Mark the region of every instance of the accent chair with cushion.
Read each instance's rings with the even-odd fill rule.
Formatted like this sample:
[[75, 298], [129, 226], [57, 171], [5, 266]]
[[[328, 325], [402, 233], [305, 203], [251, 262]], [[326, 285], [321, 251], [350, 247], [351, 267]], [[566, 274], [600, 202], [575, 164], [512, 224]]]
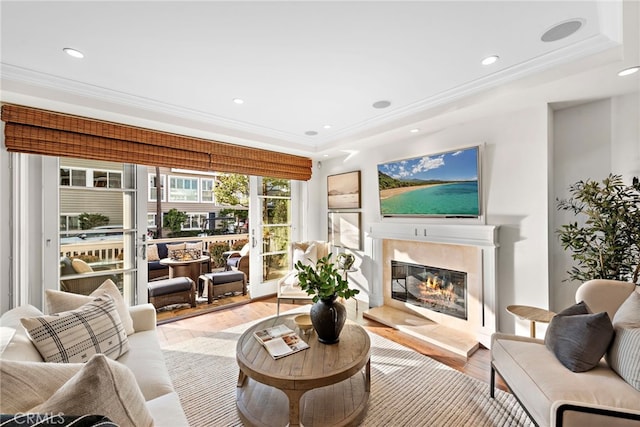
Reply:
[[284, 277], [279, 280], [277, 284], [277, 313], [279, 316], [279, 304], [282, 299], [299, 300], [310, 300], [313, 298], [300, 288], [297, 276], [297, 271], [293, 266], [299, 261], [306, 265], [315, 265], [318, 259], [327, 256], [329, 252], [329, 243], [322, 241], [309, 241], [305, 242], [294, 242], [290, 244], [289, 253], [290, 267], [291, 271]]
[[[100, 286], [107, 278], [117, 283], [118, 279], [114, 275], [104, 276], [105, 275], [96, 277], [76, 278], [71, 279], [63, 278], [60, 281], [60, 288], [62, 291], [84, 295], [88, 295]], [[78, 258], [71, 260], [67, 257], [62, 257], [60, 260], [60, 275], [64, 276], [93, 273], [94, 271], [91, 266], [82, 260]]]
[[240, 271], [244, 273], [248, 281], [250, 276], [249, 261], [250, 244], [246, 243], [240, 251], [230, 253], [226, 261], [226, 269], [234, 271]]
[[640, 426], [640, 289], [632, 283], [610, 280], [598, 279], [584, 282], [576, 292], [576, 304], [557, 314], [551, 321], [544, 340], [499, 333], [493, 334], [491, 349], [491, 395], [493, 398], [495, 371], [500, 375], [537, 426], [605, 426], [609, 427]]

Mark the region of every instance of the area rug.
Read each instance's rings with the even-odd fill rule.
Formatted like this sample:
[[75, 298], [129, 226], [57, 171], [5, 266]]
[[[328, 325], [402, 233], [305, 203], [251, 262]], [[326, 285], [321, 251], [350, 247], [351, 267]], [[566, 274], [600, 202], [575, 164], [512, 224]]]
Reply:
[[[366, 426], [448, 426], [529, 426], [533, 425], [514, 397], [497, 389], [495, 399], [489, 398], [489, 384], [470, 377], [419, 353], [370, 332], [371, 342], [371, 389], [367, 413], [361, 425]], [[206, 336], [200, 337], [167, 347], [163, 350], [171, 377], [191, 426], [242, 426], [235, 404], [238, 369], [235, 358], [236, 343], [243, 331], [256, 322], [252, 322]]]

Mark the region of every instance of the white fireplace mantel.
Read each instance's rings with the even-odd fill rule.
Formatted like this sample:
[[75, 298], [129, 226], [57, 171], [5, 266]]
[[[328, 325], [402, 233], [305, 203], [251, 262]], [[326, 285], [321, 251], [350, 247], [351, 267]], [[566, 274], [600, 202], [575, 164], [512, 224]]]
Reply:
[[[489, 349], [491, 334], [497, 331], [497, 265], [498, 233], [499, 226], [478, 224], [429, 224], [395, 223], [370, 223], [366, 234], [373, 240], [372, 257], [378, 269], [377, 279], [382, 277], [382, 242], [387, 239], [415, 241], [442, 244], [463, 245], [476, 247], [481, 251], [482, 275], [482, 296], [483, 296], [480, 325], [476, 332], [476, 339]], [[374, 281], [369, 303], [373, 307], [383, 305], [382, 290], [383, 285], [379, 279]]]
[[499, 226], [489, 225], [449, 224], [420, 224], [420, 225], [404, 223], [372, 223], [369, 228], [369, 236], [375, 239], [389, 239], [412, 240], [439, 243], [444, 243], [484, 247], [498, 247], [497, 234]]

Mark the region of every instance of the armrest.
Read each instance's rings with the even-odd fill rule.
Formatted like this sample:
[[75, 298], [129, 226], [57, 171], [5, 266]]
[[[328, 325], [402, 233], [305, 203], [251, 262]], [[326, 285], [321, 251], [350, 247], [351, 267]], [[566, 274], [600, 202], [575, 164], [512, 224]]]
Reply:
[[559, 427], [565, 425], [575, 426], [594, 425], [605, 425], [609, 427], [619, 426], [636, 425], [633, 421], [637, 422], [640, 421], [640, 411], [637, 410], [606, 406], [589, 403], [572, 401], [560, 401], [553, 402], [551, 409], [551, 426], [555, 426]]
[[492, 348], [494, 342], [501, 339], [506, 340], [526, 342], [530, 342], [544, 345], [544, 340], [540, 339], [517, 335], [512, 334], [508, 334], [497, 332], [492, 334], [491, 338]]
[[129, 312], [132, 318], [134, 330], [137, 332], [143, 331], [154, 330], [156, 327], [156, 311], [153, 305], [149, 303], [144, 303], [146, 304], [142, 304], [129, 307]]

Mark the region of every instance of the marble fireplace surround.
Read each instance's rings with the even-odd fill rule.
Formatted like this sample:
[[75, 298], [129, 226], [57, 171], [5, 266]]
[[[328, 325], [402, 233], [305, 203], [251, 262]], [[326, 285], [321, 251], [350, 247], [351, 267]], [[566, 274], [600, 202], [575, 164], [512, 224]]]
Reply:
[[[497, 289], [496, 282], [497, 226], [460, 224], [444, 225], [419, 225], [403, 223], [377, 223], [370, 226], [368, 235], [373, 239], [373, 252], [375, 264], [380, 270], [372, 293], [382, 302], [381, 306], [371, 308], [364, 315], [434, 344], [464, 356], [472, 354], [480, 343], [489, 349], [491, 334], [497, 330], [496, 301]], [[467, 320], [461, 319], [391, 298], [391, 260], [467, 272]]]

